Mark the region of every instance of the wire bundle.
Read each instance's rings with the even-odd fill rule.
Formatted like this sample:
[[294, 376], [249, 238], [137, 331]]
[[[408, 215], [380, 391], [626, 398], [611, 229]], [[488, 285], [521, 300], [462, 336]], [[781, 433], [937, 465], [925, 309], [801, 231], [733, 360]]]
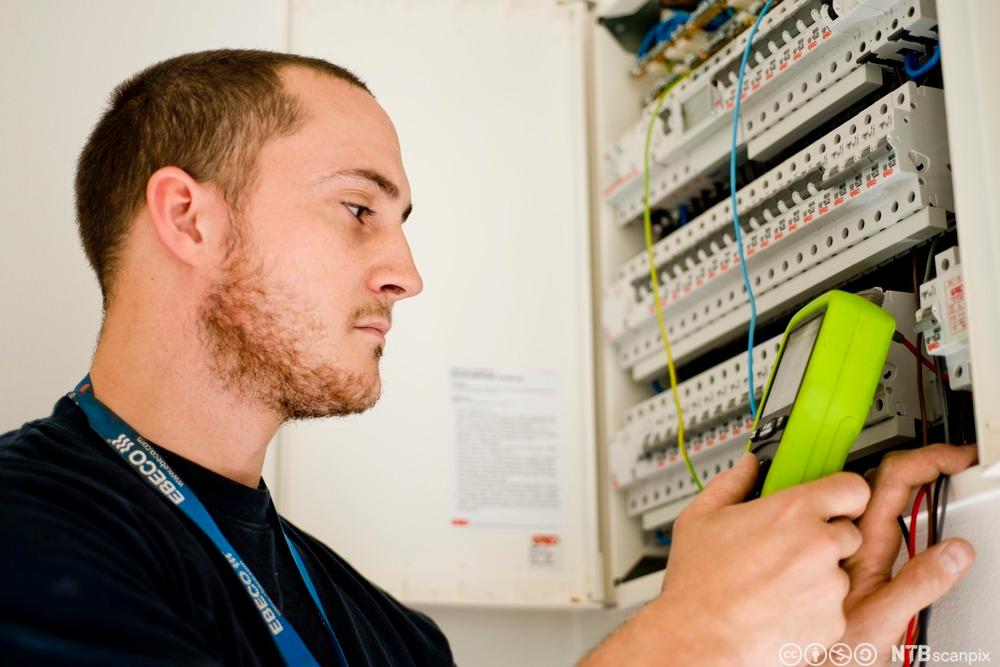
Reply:
[[[927, 484], [923, 485], [918, 492], [911, 511], [908, 529], [902, 517], [898, 518], [910, 560], [916, 556], [917, 519], [921, 507], [927, 500], [927, 549], [939, 542], [944, 530], [949, 482], [949, 476], [940, 476], [933, 485]], [[904, 646], [909, 646], [914, 644], [923, 645], [927, 644], [927, 630], [931, 614], [931, 607], [927, 607], [916, 616], [910, 619], [904, 638]], [[904, 658], [904, 667], [911, 667], [910, 654], [907, 649]]]
[[[941, 476], [932, 484], [924, 484], [918, 492], [911, 510], [909, 528], [900, 516], [899, 522], [908, 553], [908, 557], [912, 559], [916, 554], [917, 518], [921, 507], [927, 500], [927, 549], [938, 543], [944, 530], [949, 484], [949, 476]], [[901, 336], [902, 341], [916, 358], [916, 378], [921, 420], [921, 429], [923, 446], [929, 445], [928, 419], [923, 382], [923, 366], [929, 363], [939, 378], [938, 384], [942, 406], [945, 440], [951, 440], [947, 398], [942, 385], [946, 375], [920, 353], [922, 334], [918, 334], [916, 345], [910, 344]], [[927, 641], [927, 631], [932, 608], [928, 606], [915, 617], [911, 618], [904, 636], [904, 647], [914, 644], [925, 645]], [[911, 254], [913, 289], [915, 294], [919, 294], [920, 284], [917, 267], [917, 254], [914, 250]], [[929, 281], [936, 244], [936, 240], [930, 246], [922, 282]], [[906, 649], [904, 657], [904, 667], [911, 667], [910, 652]]]
[[[636, 55], [639, 62], [661, 43], [671, 41], [680, 29], [688, 24], [691, 18], [691, 14], [687, 12], [676, 10], [666, 19], [653, 26], [645, 35], [637, 51]], [[706, 32], [714, 32], [724, 25], [734, 14], [733, 9], [727, 7], [710, 21], [701, 26]]]
[[637, 52], [637, 58], [639, 61], [660, 43], [670, 40], [679, 28], [687, 23], [690, 17], [689, 13], [677, 11], [667, 19], [653, 26], [646, 34]]

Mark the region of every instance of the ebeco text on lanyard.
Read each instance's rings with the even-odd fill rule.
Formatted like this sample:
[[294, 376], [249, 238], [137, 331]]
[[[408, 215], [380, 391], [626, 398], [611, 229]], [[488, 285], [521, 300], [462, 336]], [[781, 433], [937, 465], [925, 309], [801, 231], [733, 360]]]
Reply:
[[[194, 493], [167, 464], [152, 445], [112, 411], [95, 397], [89, 374], [67, 395], [83, 410], [91, 427], [138, 475], [152, 486], [164, 499], [177, 507], [209, 538], [231, 566], [257, 609], [268, 631], [287, 665], [319, 665], [298, 634], [265, 592], [258, 580], [225, 537], [203, 504]], [[322, 618], [341, 667], [347, 667], [347, 661], [321, 603], [316, 590], [298, 551], [281, 527], [282, 533], [298, 570]]]

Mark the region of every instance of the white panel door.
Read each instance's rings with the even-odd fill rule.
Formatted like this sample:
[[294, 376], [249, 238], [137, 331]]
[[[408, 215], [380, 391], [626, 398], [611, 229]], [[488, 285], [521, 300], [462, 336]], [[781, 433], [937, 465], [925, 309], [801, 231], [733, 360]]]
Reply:
[[[281, 509], [288, 517], [330, 545], [367, 576], [406, 602], [570, 606], [600, 597], [595, 514], [593, 396], [584, 106], [584, 8], [580, 2], [566, 7], [547, 2], [341, 1], [304, 0], [291, 3], [290, 42], [294, 52], [325, 58], [353, 70], [368, 83], [397, 126], [416, 209], [405, 227], [426, 286], [421, 296], [398, 304], [382, 364], [384, 394], [378, 406], [363, 416], [290, 425], [281, 434]], [[548, 388], [544, 401], [520, 401], [517, 408], [553, 418], [558, 436], [548, 454], [556, 493], [541, 513], [532, 509], [538, 498], [511, 498], [518, 457], [497, 444], [495, 465], [471, 469], [458, 461], [451, 376], [453, 369], [475, 369], [542, 380]], [[465, 514], [458, 488], [476, 486], [475, 474], [491, 478], [482, 485], [512, 483], [486, 502], [506, 506], [508, 511]]]

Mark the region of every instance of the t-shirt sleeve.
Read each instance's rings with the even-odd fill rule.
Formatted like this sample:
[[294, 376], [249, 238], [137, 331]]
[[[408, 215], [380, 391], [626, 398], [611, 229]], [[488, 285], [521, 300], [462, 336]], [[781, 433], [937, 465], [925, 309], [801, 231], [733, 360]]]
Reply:
[[8, 460], [0, 462], [0, 572], [5, 573], [0, 588], [0, 652], [4, 664], [89, 665], [141, 664], [146, 665], [218, 665], [223, 661], [204, 640], [205, 635], [180, 618], [158, 589], [151, 571], [157, 562], [133, 521], [116, 519], [127, 507], [102, 506], [87, 490], [88, 479], [55, 479], [36, 467]]

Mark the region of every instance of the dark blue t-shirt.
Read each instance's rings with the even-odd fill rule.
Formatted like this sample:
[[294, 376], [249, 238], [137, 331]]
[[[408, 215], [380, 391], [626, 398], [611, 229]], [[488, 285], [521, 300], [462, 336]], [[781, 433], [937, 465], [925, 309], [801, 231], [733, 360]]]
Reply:
[[[91, 429], [81, 409], [63, 397], [50, 417], [25, 424], [21, 429], [0, 436], [0, 644], [0, 660], [3, 664], [142, 665], [234, 665], [283, 664], [259, 613], [226, 560], [196, 526], [137, 475]], [[331, 550], [278, 515], [263, 483], [256, 489], [239, 484], [158, 447], [165, 460], [198, 495], [223, 532], [321, 664], [337, 664], [325, 628], [280, 534], [278, 520], [299, 550], [351, 667], [366, 665], [391, 666], [454, 665], [447, 640], [429, 617], [407, 608], [367, 580]]]

